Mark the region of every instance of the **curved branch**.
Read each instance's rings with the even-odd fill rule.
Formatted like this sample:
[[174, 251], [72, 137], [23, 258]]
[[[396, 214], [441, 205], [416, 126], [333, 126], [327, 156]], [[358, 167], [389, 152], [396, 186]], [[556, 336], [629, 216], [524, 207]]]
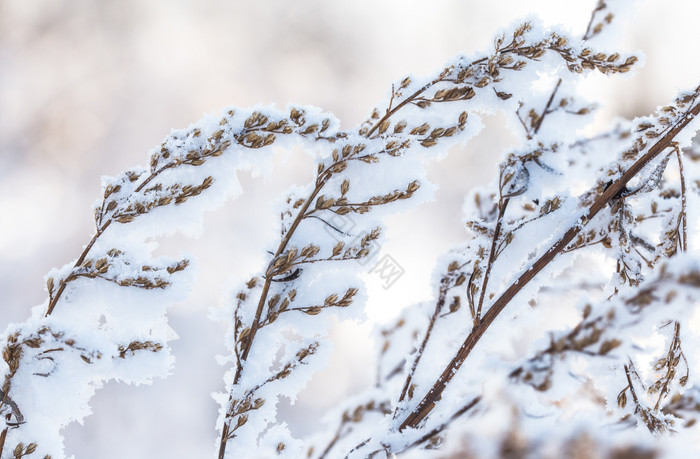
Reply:
[[683, 118], [651, 147], [648, 152], [641, 157], [603, 192], [578, 219], [575, 225], [569, 228], [552, 246], [509, 286], [493, 304], [485, 314], [483, 318], [467, 337], [456, 354], [448, 364], [440, 376], [415, 409], [400, 424], [399, 431], [409, 427], [414, 428], [427, 417], [441, 397], [443, 392], [485, 332], [515, 296], [551, 262], [558, 254], [562, 253], [567, 246], [592, 218], [613, 200], [642, 169], [667, 148], [672, 145], [673, 140], [700, 112], [700, 103], [696, 103], [686, 114]]

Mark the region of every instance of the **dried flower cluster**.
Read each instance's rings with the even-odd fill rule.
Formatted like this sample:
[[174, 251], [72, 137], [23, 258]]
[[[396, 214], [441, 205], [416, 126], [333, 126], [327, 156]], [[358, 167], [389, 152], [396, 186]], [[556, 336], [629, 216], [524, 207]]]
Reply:
[[[406, 77], [392, 87], [388, 96], [357, 129], [341, 131], [334, 117], [309, 107], [233, 109], [171, 134], [150, 155], [150, 164], [104, 180], [103, 199], [95, 206], [95, 234], [76, 261], [48, 275], [46, 301], [26, 323], [11, 326], [5, 335], [0, 413], [6, 418], [0, 438], [0, 457], [64, 457], [59, 427], [84, 417], [94, 387], [109, 379], [141, 382], [166, 374], [171, 362], [167, 341], [173, 337], [165, 316], [167, 306], [186, 292], [189, 259], [152, 258], [147, 239], [184, 227], [237, 191], [234, 172], [264, 165], [274, 149], [302, 145], [314, 155], [316, 176], [306, 187], [294, 189], [282, 202], [279, 237], [271, 243], [266, 265], [234, 291], [223, 314], [230, 323], [225, 392], [216, 396], [220, 404], [218, 457], [388, 457], [415, 452], [443, 457], [558, 457], [552, 451], [567, 451], [571, 457], [651, 457], [676, 451], [666, 439], [693, 434], [700, 407], [696, 331], [691, 320], [700, 301], [700, 263], [691, 244], [699, 215], [700, 147], [691, 143], [700, 113], [700, 86], [655, 113], [585, 137], [576, 128], [588, 124], [597, 106], [576, 97], [580, 73], [626, 74], [638, 63], [638, 56], [597, 50], [596, 45], [614, 23], [615, 13], [602, 0], [593, 12], [584, 37], [576, 38], [527, 22], [496, 38], [493, 51], [473, 57], [458, 56], [429, 78]], [[506, 114], [521, 145], [504, 155], [491, 186], [471, 192], [466, 225], [472, 236], [443, 257], [437, 265], [434, 300], [406, 307], [395, 323], [376, 334], [380, 346], [374, 386], [340, 406], [336, 425], [305, 441], [294, 438], [286, 424], [277, 422], [276, 406], [281, 396], [295, 397], [330, 354], [327, 337], [331, 318], [359, 318], [365, 295], [358, 273], [376, 256], [386, 216], [430, 197], [423, 168], [429, 159], [479, 133], [479, 113], [496, 109]], [[516, 357], [497, 354], [503, 343], [526, 338], [528, 343]], [[55, 386], [64, 391], [67, 383], [79, 395], [64, 403], [51, 405]], [[569, 325], [550, 323], [549, 314], [561, 310], [569, 311]], [[548, 91], [533, 90], [534, 81], [551, 83]], [[619, 425], [619, 437], [603, 430], [611, 424]], [[519, 338], [518, 329], [535, 331]], [[650, 435], [633, 430], [644, 425]]]

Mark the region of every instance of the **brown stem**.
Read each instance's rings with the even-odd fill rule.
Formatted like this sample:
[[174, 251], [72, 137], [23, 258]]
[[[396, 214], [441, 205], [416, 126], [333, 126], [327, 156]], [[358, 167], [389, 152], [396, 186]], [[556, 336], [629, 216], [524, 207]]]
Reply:
[[[97, 240], [101, 235], [109, 226], [111, 223], [111, 219], [100, 228], [97, 231], [91, 240], [85, 248], [74, 265], [74, 268], [79, 267], [83, 262]], [[45, 314], [45, 318], [51, 315], [55, 308], [59, 299], [64, 291], [68, 283], [64, 280], [60, 282], [59, 287], [55, 295], [52, 296], [49, 305]]]
[[677, 321], [674, 322], [674, 334], [666, 356], [668, 361], [666, 373], [664, 376], [664, 382], [663, 386], [659, 391], [659, 395], [654, 407], [654, 411], [657, 411], [662, 400], [668, 393], [668, 387], [672, 381], [672, 377], [675, 371], [675, 367], [672, 363], [676, 352], [680, 346], [680, 323]]
[[218, 456], [218, 459], [224, 459], [226, 446], [229, 438], [230, 421], [225, 421], [222, 431]]
[[682, 239], [681, 250], [686, 253], [687, 250], [687, 214], [686, 187], [684, 171], [682, 158], [680, 150], [677, 146], [675, 150], [678, 162], [681, 186], [681, 201], [682, 235]]
[[[405, 446], [400, 451], [390, 451], [393, 453], [392, 458], [406, 451], [427, 441], [432, 437], [445, 430], [453, 421], [461, 416], [478, 404], [481, 400], [482, 396], [477, 396], [464, 406], [451, 415], [448, 420], [438, 426], [409, 444]], [[371, 441], [371, 437], [365, 439], [354, 447], [346, 457], [348, 459], [350, 453], [358, 450]]]
[[[510, 199], [507, 197], [499, 202], [499, 211], [493, 237], [488, 260], [480, 293], [475, 319], [475, 323], [479, 322], [481, 318], [481, 313], [484, 299], [490, 277], [491, 270], [496, 257], [496, 245], [500, 237], [504, 215]], [[542, 123], [545, 118], [557, 92], [562, 82], [560, 77], [550, 96], [547, 103], [534, 128], [534, 134], [537, 134], [542, 125]], [[525, 125], [521, 118], [524, 127]], [[530, 136], [528, 131], [528, 138]]]
[[587, 40], [591, 38], [593, 36], [588, 34], [590, 33], [594, 22], [597, 12], [605, 8], [605, 3], [601, 0], [599, 0], [598, 5], [594, 9], [591, 14], [591, 17], [589, 22], [585, 33], [583, 37], [583, 40]]
[[[370, 137], [379, 127], [383, 122], [387, 120], [395, 113], [407, 104], [414, 100], [417, 97], [432, 86], [443, 80], [441, 77], [429, 82], [411, 95], [405, 99], [395, 107], [393, 109], [387, 110], [386, 114], [367, 132], [366, 137]], [[392, 98], [393, 101], [393, 95]]]
[[[400, 403], [406, 398], [416, 370], [424, 351], [431, 336], [432, 330], [441, 310], [444, 305], [449, 284], [449, 277], [445, 276], [441, 281], [441, 284], [439, 292], [438, 300], [436, 304], [434, 312], [431, 318], [423, 340], [417, 352], [411, 368], [407, 376], [405, 383], [398, 401]], [[394, 412], [394, 416], [398, 416], [398, 410]]]
[[171, 168], [176, 167], [182, 164], [181, 162], [172, 162], [165, 165], [159, 169], [153, 172], [142, 182], [135, 188], [134, 192], [136, 193], [140, 192], [143, 188], [155, 178], [163, 172]]
[[338, 427], [334, 436], [332, 439], [318, 458], [319, 459], [325, 459], [328, 454], [338, 441], [340, 440], [343, 427], [345, 426], [345, 423], [341, 423]]
[[[235, 374], [233, 384], [237, 384], [241, 377], [243, 366], [242, 364], [247, 358], [253, 343], [254, 338], [261, 325], [260, 320], [264, 306], [272, 280], [272, 276], [266, 275], [266, 279], [261, 294], [256, 311], [255, 317], [251, 325], [249, 336], [247, 337], [240, 360], [241, 364], [238, 365]], [[308, 208], [321, 190], [325, 185], [327, 180], [333, 174], [329, 171], [333, 168], [329, 167], [317, 180], [315, 189], [306, 201], [298, 213], [293, 223], [287, 231], [276, 252], [272, 259], [272, 261], [284, 251], [292, 236], [299, 224], [307, 215]], [[364, 136], [368, 138], [377, 130], [382, 123], [424, 91], [442, 79], [438, 78], [424, 86], [392, 109], [387, 111], [384, 117], [377, 122]], [[225, 420], [222, 432], [218, 458], [223, 459], [225, 454], [226, 445], [230, 422], [229, 420]], [[349, 160], [353, 158], [346, 158], [340, 161]]]
[[527, 139], [530, 140], [533, 138], [533, 134], [537, 134], [542, 124], [544, 119], [549, 112], [548, 111], [550, 108], [556, 93], [557, 92], [562, 81], [560, 77], [557, 83], [551, 94], [545, 107], [542, 113], [538, 118], [536, 122], [532, 132], [530, 130], [521, 116], [519, 111], [523, 107], [522, 101], [515, 113], [517, 117], [524, 129], [526, 133]]
[[[640, 406], [639, 400], [638, 398], [631, 379], [630, 372], [630, 368], [628, 365], [624, 365], [624, 369], [626, 378], [628, 382], [628, 386], [630, 390], [631, 394], [633, 398], [633, 401], [636, 407]], [[635, 371], [633, 366], [631, 370], [637, 372]], [[631, 360], [630, 362], [630, 366], [632, 366]]]
[[[365, 136], [369, 138], [379, 127], [383, 122], [387, 120], [395, 113], [406, 105], [412, 102], [420, 95], [428, 89], [438, 83], [444, 80], [445, 76], [441, 76], [426, 84], [404, 100], [395, 107], [393, 109], [387, 110], [386, 114], [379, 120], [375, 124], [367, 133]], [[488, 58], [484, 57], [471, 62], [467, 67], [485, 62]], [[515, 51], [513, 49], [506, 48], [500, 51], [502, 54]], [[393, 102], [393, 95], [392, 100]]]
[[[260, 321], [273, 276], [266, 275], [265, 280], [254, 318], [240, 359], [240, 363], [237, 367], [234, 378], [233, 385], [237, 384], [242, 374], [243, 364], [247, 358], [253, 343], [254, 338], [261, 325]], [[296, 229], [302, 220], [307, 217], [308, 208], [325, 185], [328, 179], [332, 174], [332, 165], [317, 179], [316, 186], [310, 196], [306, 200], [289, 229], [288, 229], [275, 254], [272, 258], [271, 263], [284, 251]], [[395, 107], [387, 112], [383, 118], [364, 136], [368, 139], [382, 122], [388, 119], [396, 112], [429, 87], [440, 80], [437, 79], [422, 88]], [[225, 420], [222, 432], [218, 458], [223, 459], [225, 454], [227, 438], [227, 434], [229, 430], [230, 420]], [[346, 158], [336, 163], [353, 159], [351, 158]]]
[[0, 434], [0, 457], [1, 457], [3, 452], [7, 434], [9, 427], [5, 427]]
[[375, 411], [384, 414], [390, 413], [389, 402], [379, 402], [374, 408], [370, 408], [369, 405], [363, 406], [362, 404], [351, 411], [346, 411], [343, 415], [341, 422], [338, 427], [334, 436], [323, 451], [318, 457], [317, 459], [325, 459], [338, 441], [352, 432], [351, 427], [343, 433], [343, 428], [352, 424], [352, 423], [358, 421], [353, 421], [350, 412], [354, 413], [358, 409], [363, 409], [363, 411], [368, 412]]
[[620, 193], [629, 181], [634, 177], [651, 161], [670, 145], [676, 135], [692, 121], [700, 112], [700, 102], [688, 111], [681, 120], [653, 145], [649, 149], [646, 153], [633, 164], [601, 194], [597, 198], [578, 220], [576, 224], [569, 228], [552, 246], [509, 286], [491, 306], [484, 316], [482, 321], [473, 329], [440, 376], [418, 405], [406, 418], [401, 424], [399, 430], [409, 427], [415, 428], [429, 414], [441, 397], [443, 392], [480, 339], [497, 317], [516, 295], [566, 247], [589, 221]]
[[[300, 223], [305, 217], [306, 212], [313, 201], [326, 183], [326, 180], [321, 180], [312, 193], [303, 205], [294, 221], [285, 235], [272, 259], [271, 264], [285, 250], [295, 231]], [[254, 337], [260, 325], [260, 319], [264, 306], [272, 279], [272, 275], [266, 275], [266, 278], [257, 308], [254, 321], [251, 325], [251, 329], [242, 353], [242, 361], [246, 360], [250, 351]], [[240, 372], [238, 369], [233, 383], [236, 384], [240, 378]]]
[[509, 202], [509, 198], [504, 198], [499, 204], [499, 211], [489, 254], [489, 257], [482, 284], [476, 313], [474, 320], [475, 326], [481, 321], [481, 312], [486, 290], [488, 285], [491, 270], [496, 257], [496, 245], [500, 237], [502, 225], [503, 217]]
[[438, 434], [446, 429], [450, 423], [464, 414], [478, 404], [481, 400], [481, 396], [477, 396], [464, 406], [457, 411], [445, 422], [439, 426], [433, 429], [410, 444], [400, 451], [394, 453], [397, 454], [402, 453], [429, 440], [433, 436]]
[[[491, 272], [496, 256], [496, 246], [500, 237], [504, 215], [510, 199], [507, 197], [499, 202], [499, 211], [489, 254], [489, 258], [486, 266], [478, 303], [476, 314], [474, 320], [476, 325], [480, 320], [482, 308]], [[557, 92], [561, 84], [562, 80], [560, 77], [549, 98], [547, 103], [534, 128], [534, 134], [537, 134], [542, 125], [542, 123], [545, 118]], [[521, 118], [524, 127], [525, 125]], [[528, 138], [530, 136], [528, 131]]]
[[[254, 318], [250, 328], [250, 332], [246, 340], [240, 360], [241, 364], [237, 366], [234, 378], [233, 385], [238, 383], [242, 374], [243, 364], [246, 360], [252, 347], [253, 341], [256, 334], [261, 325], [260, 320], [264, 306], [272, 280], [272, 275], [266, 275], [265, 280]], [[270, 267], [274, 261], [286, 248], [292, 236], [300, 223], [305, 217], [306, 212], [313, 201], [324, 186], [327, 180], [330, 176], [328, 169], [325, 174], [321, 177], [311, 195], [307, 199], [298, 213], [295, 219], [282, 240], [270, 263]], [[225, 454], [228, 432], [230, 428], [230, 420], [225, 420], [221, 437], [218, 458], [223, 459]], [[230, 395], [229, 400], [229, 405], [232, 399]]]
[[348, 453], [345, 457], [345, 459], [348, 459], [352, 453], [358, 450], [366, 445], [371, 439], [372, 438], [368, 438], [361, 442], [348, 452]]
[[159, 175], [159, 174], [168, 169], [176, 166], [180, 164], [178, 163], [171, 163], [166, 165], [157, 171], [153, 173], [142, 182], [134, 191], [136, 193], [140, 192], [147, 184]]
[[[99, 227], [91, 240], [85, 248], [73, 267], [76, 268], [83, 263], [87, 255], [97, 240], [101, 235], [111, 224], [112, 220], [108, 220], [103, 226]], [[67, 286], [68, 282], [61, 281], [57, 292], [50, 300], [45, 317], [51, 315], [56, 306], [59, 299]], [[152, 173], [134, 190], [135, 193], [140, 192], [147, 184], [164, 171], [178, 164], [176, 163], [171, 163]]]
[[545, 107], [534, 128], [534, 134], [537, 134], [541, 126], [544, 119], [548, 113], [555, 96], [562, 82], [562, 78], [559, 78], [557, 83], [549, 98], [547, 103]]

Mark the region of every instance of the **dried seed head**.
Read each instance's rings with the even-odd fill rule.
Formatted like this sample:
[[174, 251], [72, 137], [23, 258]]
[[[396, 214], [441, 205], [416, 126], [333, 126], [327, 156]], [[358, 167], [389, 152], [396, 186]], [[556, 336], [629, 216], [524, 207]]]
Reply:
[[627, 401], [626, 390], [620, 393], [617, 398], [617, 404], [619, 408], [624, 409], [626, 405]]
[[510, 99], [513, 95], [513, 94], [505, 92], [497, 91], [496, 94], [498, 98], [502, 100], [506, 100]]
[[430, 133], [430, 137], [433, 138], [438, 138], [442, 136], [445, 131], [445, 129], [443, 128], [436, 128]]
[[239, 343], [243, 344], [247, 339], [250, 334], [250, 328], [247, 328], [246, 326], [246, 328], [242, 330], [239, 336], [238, 341]]
[[622, 344], [622, 342], [616, 339], [610, 339], [612, 340], [607, 340], [602, 343], [598, 352], [599, 355], [604, 355], [611, 351], [612, 350], [618, 347]]
[[245, 414], [244, 414], [240, 416], [239, 415], [236, 426], [234, 429], [234, 430], [239, 428], [244, 425], [247, 421], [248, 420], [248, 416]]
[[284, 299], [280, 305], [279, 310], [279, 312], [283, 312], [287, 310], [290, 303], [290, 301], [288, 298], [284, 298]]
[[662, 358], [657, 361], [654, 366], [654, 370], [659, 371], [666, 367], [668, 365], [668, 361], [666, 358]]
[[411, 135], [424, 135], [430, 129], [430, 125], [426, 123], [425, 123], [420, 126], [413, 128], [410, 132]]
[[452, 302], [449, 307], [449, 312], [453, 313], [459, 310], [461, 306], [461, 298], [458, 296], [454, 296]]
[[459, 125], [461, 128], [466, 124], [468, 116], [467, 112], [462, 112], [459, 117]]
[[394, 133], [399, 134], [397, 133], [402, 133], [405, 129], [407, 125], [407, 121], [403, 120], [399, 122], [394, 126]]
[[116, 218], [116, 221], [120, 223], [128, 223], [134, 220], [135, 217], [131, 215], [126, 215]]
[[388, 129], [390, 125], [390, 121], [389, 120], [385, 120], [381, 122], [378, 129], [378, 133], [381, 134], [385, 133]]
[[345, 245], [344, 242], [340, 241], [334, 247], [332, 251], [332, 256], [334, 257], [340, 254], [342, 251]]
[[268, 307], [271, 309], [275, 307], [279, 301], [280, 299], [280, 295], [278, 294], [274, 294], [268, 301]]
[[108, 262], [106, 258], [103, 258], [98, 260], [95, 264], [95, 269], [97, 272], [102, 274], [107, 272], [109, 267], [109, 266]]
[[324, 306], [330, 306], [337, 302], [338, 298], [338, 295], [336, 294], [331, 294], [326, 298], [324, 302]]

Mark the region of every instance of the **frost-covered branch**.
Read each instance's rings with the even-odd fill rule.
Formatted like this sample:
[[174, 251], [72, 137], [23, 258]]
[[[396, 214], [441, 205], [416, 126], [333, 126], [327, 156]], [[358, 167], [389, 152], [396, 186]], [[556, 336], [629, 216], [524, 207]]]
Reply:
[[[587, 197], [598, 194], [584, 211], [556, 241], [492, 303], [487, 312], [472, 330], [454, 357], [446, 367], [437, 381], [420, 402], [418, 406], [401, 424], [401, 428], [417, 426], [429, 413], [441, 397], [442, 393], [483, 335], [497, 317], [516, 295], [560, 254], [598, 213], [622, 192], [626, 185], [663, 151], [671, 146], [675, 138], [700, 112], [700, 103], [696, 102], [700, 94], [700, 86], [695, 92], [681, 97], [676, 103], [679, 108], [691, 107], [683, 111], [672, 126], [660, 131], [666, 133], [649, 147], [639, 136], [637, 144], [622, 154], [639, 158], [617, 178], [611, 181], [599, 195], [599, 187], [591, 191]], [[675, 112], [682, 111], [673, 106], [668, 108]], [[650, 131], [655, 135], [660, 133], [656, 131]]]
[[[514, 30], [507, 41], [505, 35], [497, 37], [494, 53], [475, 59], [457, 58], [434, 77], [421, 81], [408, 77], [393, 87], [387, 103], [374, 111], [368, 120], [335, 143], [332, 153], [319, 162], [315, 181], [307, 190], [287, 199], [287, 208], [283, 210], [282, 236], [264, 273], [251, 279], [238, 296], [234, 307], [233, 352], [236, 364], [223, 422], [219, 458], [224, 459], [234, 423], [238, 427], [239, 417], [230, 409], [240, 401], [240, 391], [265, 375], [264, 367], [272, 363], [272, 355], [256, 357], [253, 364], [250, 357], [260, 332], [277, 333], [285, 328], [299, 329], [290, 313], [299, 312], [314, 316], [327, 309], [350, 306], [358, 288], [350, 282], [347, 270], [341, 291], [327, 293], [325, 299], [306, 300], [305, 286], [329, 275], [319, 271], [325, 262], [357, 259], [369, 255], [369, 243], [379, 237], [381, 220], [377, 216], [354, 251], [344, 239], [349, 236], [337, 232], [332, 235], [340, 241], [320, 244], [328, 237], [320, 231], [332, 213], [339, 215], [355, 214], [353, 222], [361, 228], [375, 208], [401, 200], [408, 200], [418, 189], [423, 172], [420, 160], [410, 169], [404, 163], [421, 149], [447, 145], [473, 131], [467, 128], [471, 112], [483, 109], [485, 101], [497, 101], [505, 107], [511, 106], [510, 80], [519, 75], [521, 82], [536, 78], [535, 68], [525, 72], [531, 65], [535, 66], [549, 52], [559, 56], [571, 72], [578, 73], [588, 69], [596, 69], [604, 73], [625, 73], [638, 58], [594, 53], [591, 49], [569, 44], [570, 40], [561, 34], [544, 32], [526, 23]], [[362, 195], [355, 183], [364, 182], [375, 173], [381, 173], [388, 193]], [[392, 185], [392, 168], [410, 179], [409, 185]], [[261, 414], [262, 423], [251, 428], [258, 432], [272, 413]], [[545, 117], [552, 103], [550, 99], [540, 118]], [[404, 398], [411, 385], [408, 380], [402, 392]], [[324, 333], [324, 322], [320, 322], [320, 328], [311, 333]], [[540, 119], [532, 131], [538, 133], [541, 123]], [[262, 370], [249, 370], [254, 366]]]
[[5, 416], [6, 425], [0, 437], [0, 457], [35, 455], [62, 457], [62, 440], [58, 430], [69, 422], [83, 419], [89, 412], [88, 399], [103, 382], [114, 379], [137, 383], [149, 382], [153, 377], [166, 375], [173, 361], [166, 343], [174, 336], [166, 322], [165, 309], [184, 295], [188, 284], [182, 274], [191, 263], [188, 259], [152, 258], [149, 239], [181, 229], [188, 230], [197, 226], [203, 211], [216, 207], [227, 197], [238, 192], [235, 172], [265, 165], [272, 145], [290, 147], [301, 139], [330, 142], [344, 135], [335, 128], [329, 133], [330, 123], [315, 125], [305, 122], [295, 107], [286, 112], [266, 108], [263, 116], [260, 110], [228, 110], [220, 116], [211, 116], [184, 130], [174, 131], [150, 155], [149, 167], [137, 167], [116, 177], [103, 179], [103, 196], [95, 207], [95, 233], [76, 261], [50, 273], [46, 282], [48, 297], [44, 304], [34, 309], [33, 317], [25, 323], [10, 325], [5, 335], [3, 380], [0, 410]]
[[[700, 111], [700, 87], [679, 96], [673, 104], [660, 109], [655, 115], [637, 120], [628, 127], [618, 127], [605, 134], [584, 138], [567, 137], [555, 128], [541, 133], [546, 118], [559, 111], [561, 115], [585, 117], [593, 108], [576, 103], [566, 76], [561, 74], [539, 110], [530, 108], [525, 119], [521, 114], [527, 102], [521, 101], [515, 114], [518, 124], [523, 128], [526, 145], [522, 150], [509, 155], [502, 164], [495, 192], [478, 192], [473, 195], [478, 217], [468, 223], [477, 236], [443, 271], [460, 279], [469, 279], [464, 293], [473, 325], [466, 328], [438, 321], [459, 311], [463, 294], [455, 295], [448, 311], [444, 311], [449, 275], [439, 278], [434, 312], [426, 319], [427, 325], [413, 352], [412, 364], [405, 368], [406, 375], [389, 428], [391, 433], [363, 439], [352, 451], [350, 456], [372, 455], [381, 450], [394, 454], [427, 438], [424, 433], [450, 422], [451, 417], [445, 394], [454, 380], [466, 378], [459, 370], [508, 306], [522, 302], [523, 291], [534, 307], [537, 290], [545, 285], [542, 278], [562, 269], [561, 256], [597, 245], [617, 262], [617, 274], [611, 287], [612, 298], [619, 293], [622, 283], [635, 288], [658, 262], [686, 248], [687, 226], [683, 226], [687, 207], [687, 180], [679, 144], [686, 144], [697, 128], [696, 118]], [[579, 347], [591, 339], [600, 347], [593, 350], [580, 348], [584, 355], [606, 355], [619, 344], [613, 337], [599, 342], [601, 330], [599, 322], [574, 329], [564, 349]], [[453, 341], [466, 332], [461, 345], [432, 383], [426, 374], [416, 379], [416, 371], [425, 356], [445, 355]], [[680, 190], [663, 176], [674, 153], [678, 160]], [[643, 222], [657, 217], [665, 218], [660, 247], [654, 245], [653, 228]], [[588, 177], [596, 186], [571, 198], [572, 181], [579, 182]], [[653, 384], [665, 395], [675, 370], [666, 367], [666, 375]], [[679, 197], [679, 208], [661, 209], [658, 199], [668, 200]], [[590, 25], [584, 39], [597, 35], [603, 28]], [[591, 18], [591, 25], [606, 6], [601, 2]], [[548, 388], [550, 383], [535, 377], [538, 388]], [[651, 216], [637, 201], [650, 202]], [[610, 151], [618, 151], [619, 158], [609, 163]], [[471, 367], [472, 375], [482, 359], [480, 355]], [[479, 393], [462, 389], [465, 398]], [[651, 410], [659, 410], [660, 397]], [[532, 239], [537, 232], [545, 238]], [[676, 347], [672, 344], [668, 352], [670, 356]], [[430, 420], [434, 409], [440, 413]]]
[[[225, 389], [220, 395], [218, 457], [370, 457], [415, 454], [418, 449], [484, 457], [520, 457], [548, 451], [594, 451], [601, 457], [675, 450], [656, 441], [691, 430], [699, 412], [696, 329], [692, 319], [700, 302], [700, 269], [696, 246], [700, 184], [700, 147], [690, 141], [700, 126], [700, 85], [651, 115], [593, 131], [590, 127], [598, 103], [582, 99], [577, 88], [582, 73], [626, 74], [638, 63], [638, 55], [612, 52], [601, 41], [622, 11], [617, 3], [599, 1], [581, 39], [528, 21], [496, 36], [491, 52], [455, 57], [433, 75], [400, 79], [360, 126], [344, 131], [332, 115], [310, 106], [232, 108], [169, 135], [149, 156], [149, 164], [103, 180], [102, 198], [95, 204], [95, 232], [76, 260], [47, 275], [47, 298], [25, 323], [11, 325], [4, 334], [0, 411], [6, 422], [0, 434], [0, 458], [64, 457], [60, 428], [89, 414], [89, 398], [107, 380], [146, 383], [169, 372], [172, 362], [168, 341], [174, 337], [165, 317], [168, 306], [185, 297], [195, 259], [152, 257], [156, 238], [171, 231], [196, 231], [203, 212], [240, 193], [237, 171], [268, 168], [273, 150], [305, 149], [313, 158], [316, 176], [305, 186], [292, 188], [279, 203], [279, 236], [259, 250], [266, 255], [264, 266], [236, 288], [218, 317], [228, 324]], [[280, 396], [294, 399], [331, 355], [327, 336], [332, 319], [359, 319], [367, 294], [359, 275], [376, 256], [388, 216], [430, 199], [434, 187], [426, 179], [425, 163], [477, 135], [482, 126], [480, 115], [496, 110], [504, 114], [519, 144], [504, 155], [491, 185], [470, 191], [467, 201], [469, 238], [437, 261], [432, 299], [406, 307], [392, 324], [375, 334], [380, 347], [374, 386], [339, 404], [332, 427], [302, 442], [276, 416]], [[632, 447], [630, 426], [640, 425], [650, 432]], [[619, 443], [603, 430], [613, 424], [619, 428]], [[517, 352], [505, 352], [505, 344], [518, 339]], [[576, 419], [557, 432], [556, 428], [567, 417]]]

